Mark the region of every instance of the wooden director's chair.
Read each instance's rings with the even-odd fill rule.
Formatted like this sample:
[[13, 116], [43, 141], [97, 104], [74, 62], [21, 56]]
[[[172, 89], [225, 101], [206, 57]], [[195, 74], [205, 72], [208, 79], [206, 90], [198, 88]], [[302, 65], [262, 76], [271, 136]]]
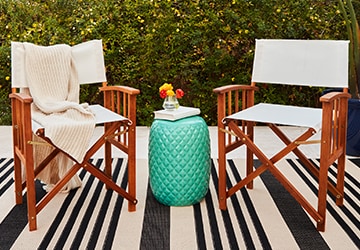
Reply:
[[[33, 120], [34, 96], [30, 96], [31, 90], [28, 85], [28, 75], [26, 57], [30, 56], [23, 43], [17, 42], [12, 42], [12, 92], [10, 96], [12, 104], [12, 116], [15, 186], [16, 204], [22, 204], [22, 195], [25, 188], [27, 193], [28, 221], [30, 230], [37, 230], [37, 215], [64, 186], [72, 179], [82, 167], [104, 183], [106, 187], [115, 191], [129, 201], [128, 211], [136, 211], [136, 147], [135, 143], [136, 137], [136, 95], [141, 92], [136, 89], [124, 86], [107, 86], [106, 81], [104, 60], [101, 40], [93, 40], [71, 47], [71, 64], [77, 72], [78, 83], [104, 83], [100, 90], [104, 92], [104, 107], [100, 105], [90, 105], [89, 107], [94, 116], [94, 126], [100, 124], [104, 126], [104, 132], [93, 145], [89, 145], [84, 157], [80, 161], [54, 144], [51, 138], [47, 136], [46, 129], [38, 122]], [[64, 175], [46, 195], [37, 204], [36, 199], [35, 178], [55, 161], [57, 156], [62, 154], [70, 158], [70, 167]], [[128, 187], [126, 192], [111, 179], [112, 151], [112, 145], [118, 148], [128, 155]], [[34, 149], [38, 143], [40, 137], [42, 142], [51, 146], [50, 154], [35, 166], [36, 161]], [[91, 163], [90, 158], [104, 145], [105, 171], [99, 169]], [[25, 173], [25, 178], [21, 176]], [[50, 48], [55, 46], [43, 47]], [[35, 142], [34, 137], [38, 138]]]
[[[346, 93], [348, 85], [348, 41], [312, 40], [256, 40], [255, 54], [251, 85], [230, 85], [217, 88], [213, 90], [218, 96], [218, 118], [219, 184], [218, 188], [220, 209], [227, 209], [226, 200], [244, 186], [253, 189], [253, 179], [268, 169], [316, 222], [318, 231], [325, 231], [326, 197], [328, 189], [336, 197], [336, 205], [343, 205], [347, 118], [348, 99], [350, 95]], [[343, 89], [345, 92], [332, 92], [321, 97], [322, 108], [305, 108], [285, 105], [262, 103], [254, 105], [254, 93], [258, 88], [255, 83], [287, 84], [326, 87]], [[312, 205], [278, 169], [276, 163], [292, 151], [296, 155], [318, 180], [317, 208]], [[246, 145], [246, 164], [247, 174], [245, 178], [233, 186], [227, 189], [226, 165], [226, 154], [242, 145]], [[254, 142], [254, 126], [255, 122], [267, 124], [286, 146], [276, 154], [270, 158], [264, 154]], [[314, 134], [321, 131], [321, 138], [316, 143], [320, 143], [320, 165], [319, 169], [299, 150], [298, 145], [316, 142], [315, 140], [309, 140]], [[286, 125], [303, 127], [307, 128], [304, 133], [292, 141], [283, 133], [278, 125]], [[337, 181], [335, 186], [328, 181], [328, 168], [337, 161]], [[254, 170], [253, 159], [254, 155], [261, 161], [262, 165]]]

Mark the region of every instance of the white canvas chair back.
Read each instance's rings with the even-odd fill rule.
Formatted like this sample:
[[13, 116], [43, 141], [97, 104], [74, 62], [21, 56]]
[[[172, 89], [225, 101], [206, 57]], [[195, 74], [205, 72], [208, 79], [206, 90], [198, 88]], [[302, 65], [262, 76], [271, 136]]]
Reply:
[[[102, 42], [101, 40], [93, 40], [76, 45], [72, 47], [72, 55], [73, 61], [78, 74], [79, 84], [89, 84], [93, 83], [106, 82], [105, 66], [103, 53]], [[11, 42], [11, 54], [12, 76], [12, 88], [27, 88], [26, 74], [25, 65], [25, 57], [26, 55], [23, 43], [19, 42]]]
[[344, 88], [348, 88], [348, 41], [320, 40], [273, 40], [261, 39], [256, 41], [255, 54], [252, 76], [252, 82], [263, 83], [288, 84], [323, 87]]

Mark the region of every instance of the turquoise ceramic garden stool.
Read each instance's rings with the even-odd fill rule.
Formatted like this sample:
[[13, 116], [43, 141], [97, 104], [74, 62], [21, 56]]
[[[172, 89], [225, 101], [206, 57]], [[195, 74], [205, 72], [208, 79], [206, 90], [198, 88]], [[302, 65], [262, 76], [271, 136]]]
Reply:
[[210, 143], [208, 127], [203, 119], [198, 116], [193, 116], [174, 121], [155, 119], [150, 129], [149, 144], [149, 172], [151, 188], [155, 198], [161, 203], [170, 206], [184, 206], [194, 204], [200, 202], [204, 197], [208, 191], [210, 170]]

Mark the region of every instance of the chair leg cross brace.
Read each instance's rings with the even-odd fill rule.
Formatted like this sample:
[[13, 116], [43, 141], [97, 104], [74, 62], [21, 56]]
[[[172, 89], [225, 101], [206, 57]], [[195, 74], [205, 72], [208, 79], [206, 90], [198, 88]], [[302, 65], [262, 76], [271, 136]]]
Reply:
[[[32, 200], [28, 205], [29, 227], [31, 231], [37, 229], [36, 216], [65, 185], [82, 167], [101, 181], [108, 187], [116, 192], [129, 201], [129, 211], [135, 211], [135, 206], [137, 202], [134, 191], [128, 192], [116, 184], [111, 177], [111, 173], [101, 171], [96, 166], [89, 162], [90, 158], [105, 144], [113, 140], [106, 140], [114, 134], [122, 123], [123, 122], [114, 122], [109, 127], [108, 125], [104, 133], [90, 148], [86, 154], [82, 163], [78, 163], [69, 155], [53, 145], [51, 141], [45, 136], [43, 130], [39, 131], [37, 135], [55, 148], [34, 170], [32, 164], [27, 164], [26, 169], [26, 174], [30, 173], [30, 176], [28, 175], [27, 179], [35, 179], [36, 177], [58, 153], [62, 152], [75, 162], [75, 163], [50, 191], [43, 197], [43, 199], [36, 204], [36, 200]], [[27, 188], [27, 193], [35, 193], [35, 187], [34, 183], [26, 182], [26, 181], [22, 183], [22, 189]], [[121, 150], [125, 150], [125, 154], [129, 152], [125, 145], [122, 144]], [[104, 164], [111, 164], [111, 159], [109, 160]], [[111, 169], [111, 167], [105, 167], [105, 169]], [[134, 186], [130, 189], [134, 190]], [[31, 197], [35, 197], [35, 195], [31, 195]], [[21, 203], [20, 199], [18, 203]]]
[[131, 195], [130, 195], [123, 189], [116, 185], [114, 181], [110, 180], [112, 179], [110, 178], [92, 164], [88, 162], [83, 165], [84, 169], [85, 169], [100, 180], [105, 184], [109, 186], [111, 189], [115, 191], [126, 199], [134, 204], [137, 204], [138, 202], [136, 198]]
[[[254, 179], [268, 169], [274, 176], [294, 198], [309, 214], [317, 223], [319, 231], [324, 231], [325, 217], [325, 211], [316, 210], [306, 199], [275, 166], [275, 163], [291, 152], [294, 152], [301, 160], [306, 159], [305, 166], [310, 167], [311, 171], [317, 170], [315, 176], [319, 178], [319, 172], [313, 165], [301, 152], [298, 148], [297, 140], [305, 141], [312, 136], [314, 132], [312, 128], [308, 130], [300, 136], [292, 143], [274, 124], [269, 125], [270, 127], [286, 145], [285, 147], [270, 159], [264, 154], [261, 151], [247, 135], [237, 126], [236, 122], [230, 120], [227, 125], [229, 128], [247, 147], [263, 164], [255, 170], [248, 173], [246, 177], [238, 183], [229, 189], [226, 193], [226, 198], [227, 198], [246, 185], [252, 182]], [[339, 195], [339, 192], [328, 180], [321, 177], [319, 181], [319, 189], [326, 193], [327, 187], [335, 195]], [[326, 195], [318, 195], [318, 201], [319, 207], [326, 205]], [[220, 199], [219, 200], [221, 209], [226, 208], [226, 199], [221, 198], [221, 195], [224, 191], [219, 190]], [[226, 166], [220, 166], [227, 163], [223, 159], [223, 163], [219, 162], [219, 168], [226, 168]], [[219, 179], [219, 187], [220, 186], [225, 187], [220, 182], [227, 181]]]
[[[292, 149], [292, 151], [310, 171], [318, 180], [319, 178], [319, 171], [309, 159], [296, 147]], [[299, 146], [301, 145], [297, 142], [300, 141], [304, 141], [305, 143], [306, 139], [305, 138], [301, 136], [293, 141], [292, 143], [286, 136], [277, 126], [273, 124], [269, 124], [269, 126], [280, 139], [287, 145], [294, 143]], [[335, 199], [340, 199], [344, 196], [343, 195], [332, 183], [328, 182], [327, 183], [327, 189], [337, 198]], [[310, 129], [305, 133], [309, 133], [313, 134], [316, 132], [312, 129]], [[333, 160], [328, 161], [333, 163]]]

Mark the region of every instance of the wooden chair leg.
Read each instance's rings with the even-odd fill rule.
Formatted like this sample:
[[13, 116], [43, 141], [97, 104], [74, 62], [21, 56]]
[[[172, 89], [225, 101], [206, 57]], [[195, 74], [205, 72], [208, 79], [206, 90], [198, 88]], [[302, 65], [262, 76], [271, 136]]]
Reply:
[[[134, 156], [130, 156], [128, 159], [128, 190], [129, 194], [133, 197], [136, 197], [136, 182], [135, 163], [135, 158]], [[129, 200], [128, 205], [128, 211], [131, 212], [136, 211], [136, 203], [130, 202]]]
[[337, 190], [342, 194], [338, 197], [336, 197], [336, 203], [338, 206], [342, 206], [343, 205], [344, 195], [344, 187], [345, 169], [345, 163], [346, 159], [345, 154], [344, 152], [340, 158], [339, 156], [337, 167], [337, 181], [336, 186]]
[[319, 177], [318, 184], [319, 182], [318, 193], [318, 215], [324, 219], [321, 221], [317, 221], [317, 230], [323, 232], [325, 231], [325, 226], [326, 206], [326, 205], [327, 185], [328, 181], [328, 167], [320, 162]]
[[32, 231], [37, 229], [37, 217], [36, 219], [37, 214], [36, 207], [36, 197], [35, 182], [35, 178], [33, 164], [29, 164], [29, 162], [27, 162], [25, 167], [26, 169], [26, 184], [27, 200], [28, 216], [29, 230]]
[[[136, 127], [132, 126], [129, 128], [128, 147], [128, 191], [131, 196], [136, 197]], [[136, 204], [133, 203], [129, 201], [128, 204], [128, 211], [131, 212], [136, 211]]]
[[14, 161], [14, 173], [15, 191], [15, 200], [17, 205], [22, 204], [23, 200], [22, 195], [23, 188], [22, 190], [22, 175], [21, 166], [21, 162], [18, 156], [16, 155], [15, 154]]
[[[111, 143], [110, 143], [106, 141], [104, 145], [104, 155], [105, 167], [104, 171], [105, 173], [109, 178], [110, 180], [112, 177], [112, 151], [111, 147], [112, 147]], [[107, 185], [106, 184], [106, 189], [110, 189], [111, 188]]]
[[227, 201], [226, 175], [226, 148], [225, 150], [226, 145], [225, 136], [224, 132], [220, 131], [220, 127], [218, 130], [218, 187], [219, 203], [219, 207], [222, 211], [227, 209], [226, 199]]
[[[246, 148], [246, 160], [247, 176], [249, 176], [254, 170], [253, 152], [247, 147]], [[252, 122], [246, 122], [246, 129], [248, 137], [253, 141], [254, 139], [254, 123]], [[251, 181], [245, 186], [249, 189], [253, 189], [253, 181]]]

